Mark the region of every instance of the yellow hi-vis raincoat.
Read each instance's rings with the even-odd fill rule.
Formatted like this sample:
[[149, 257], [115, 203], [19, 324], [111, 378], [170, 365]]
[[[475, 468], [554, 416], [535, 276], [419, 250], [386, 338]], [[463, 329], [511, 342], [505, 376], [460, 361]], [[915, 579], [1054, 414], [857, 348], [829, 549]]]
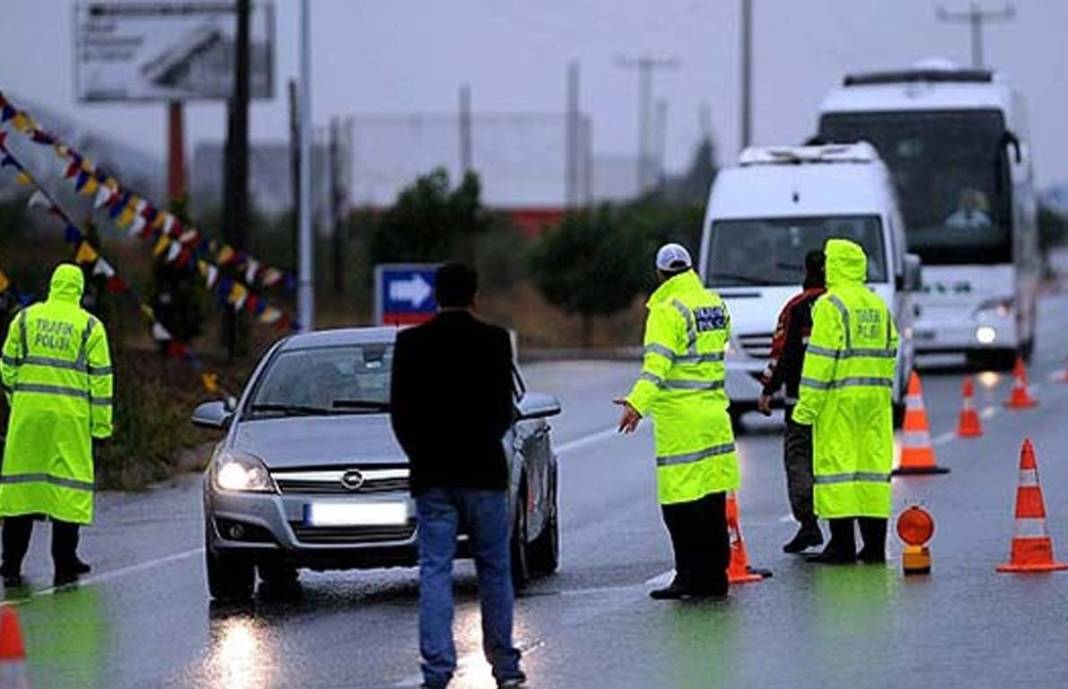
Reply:
[[736, 489], [741, 482], [728, 410], [729, 401], [724, 388], [725, 368], [723, 360], [730, 324], [728, 312], [719, 296], [705, 288], [694, 271], [687, 271], [664, 282], [649, 298], [644, 344], [643, 370], [626, 400], [644, 417], [651, 414], [654, 421], [659, 501], [664, 504], [695, 501], [709, 494]]
[[849, 240], [830, 239], [825, 246], [827, 291], [813, 306], [813, 325], [803, 365], [799, 401], [793, 413], [793, 421], [813, 427], [814, 500], [816, 513], [822, 518], [872, 517], [888, 518], [891, 512], [892, 493], [890, 482], [893, 456], [892, 389], [895, 376], [898, 334], [885, 302], [865, 286], [867, 259], [862, 248]]
[[11, 409], [0, 476], [0, 516], [43, 514], [62, 521], [87, 524], [92, 520], [94, 477], [92, 438], [106, 438], [112, 434], [112, 371], [105, 326], [80, 307], [84, 284], [81, 269], [65, 263], [54, 270], [48, 300], [21, 310], [10, 325], [0, 361], [0, 378]]

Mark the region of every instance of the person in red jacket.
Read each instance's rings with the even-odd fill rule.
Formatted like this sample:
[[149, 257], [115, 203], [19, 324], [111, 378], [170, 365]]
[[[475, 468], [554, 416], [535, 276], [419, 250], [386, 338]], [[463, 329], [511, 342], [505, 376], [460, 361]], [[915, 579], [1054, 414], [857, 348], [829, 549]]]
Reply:
[[812, 324], [811, 309], [816, 300], [825, 292], [824, 255], [821, 250], [814, 250], [805, 255], [805, 275], [802, 292], [788, 301], [781, 311], [773, 340], [769, 362], [762, 377], [763, 390], [758, 402], [758, 409], [767, 416], [771, 414], [771, 398], [785, 385], [785, 415], [784, 458], [789, 498], [793, 515], [800, 525], [798, 532], [782, 549], [788, 553], [799, 553], [823, 543], [823, 536], [813, 507], [813, 480], [811, 427], [794, 423], [792, 419], [793, 408], [798, 399], [801, 372]]

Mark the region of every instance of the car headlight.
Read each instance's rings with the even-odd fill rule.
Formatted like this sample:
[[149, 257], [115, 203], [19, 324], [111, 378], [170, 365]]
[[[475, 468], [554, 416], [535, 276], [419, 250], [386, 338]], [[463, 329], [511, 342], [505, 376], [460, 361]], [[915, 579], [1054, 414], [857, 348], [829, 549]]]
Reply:
[[213, 481], [216, 488], [227, 491], [246, 492], [278, 492], [275, 484], [263, 462], [250, 454], [231, 451], [226, 451], [215, 461], [213, 471]]
[[983, 300], [977, 307], [974, 315], [995, 315], [1000, 318], [1006, 318], [1012, 314], [1015, 307], [1015, 300], [1013, 296]]

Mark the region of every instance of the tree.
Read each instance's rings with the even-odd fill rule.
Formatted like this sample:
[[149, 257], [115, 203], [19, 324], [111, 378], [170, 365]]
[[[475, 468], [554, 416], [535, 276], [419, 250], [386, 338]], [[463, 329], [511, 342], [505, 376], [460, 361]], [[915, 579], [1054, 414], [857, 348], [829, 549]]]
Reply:
[[608, 205], [595, 210], [569, 213], [558, 227], [548, 230], [532, 248], [530, 259], [531, 274], [539, 291], [551, 303], [582, 318], [584, 346], [591, 346], [594, 317], [613, 314], [629, 306], [637, 295], [650, 286], [652, 246], [641, 230], [620, 223], [617, 213]]
[[494, 226], [493, 217], [482, 207], [480, 183], [477, 174], [467, 172], [456, 190], [450, 190], [448, 172], [439, 167], [427, 175], [419, 177], [412, 185], [401, 191], [394, 206], [384, 213], [373, 228], [370, 249], [373, 263], [412, 261], [474, 260], [475, 239], [489, 231]]

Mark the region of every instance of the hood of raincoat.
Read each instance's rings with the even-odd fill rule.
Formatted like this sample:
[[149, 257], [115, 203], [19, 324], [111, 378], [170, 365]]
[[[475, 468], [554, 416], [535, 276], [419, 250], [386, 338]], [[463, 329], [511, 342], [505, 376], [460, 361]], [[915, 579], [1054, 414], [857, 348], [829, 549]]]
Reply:
[[84, 278], [81, 268], [71, 264], [61, 264], [55, 270], [51, 279], [49, 294], [49, 299], [77, 303], [81, 300], [84, 289]]
[[826, 282], [828, 287], [835, 287], [853, 284], [865, 284], [867, 275], [867, 258], [862, 247], [852, 241], [843, 239], [829, 239], [826, 243], [825, 249], [826, 263]]

